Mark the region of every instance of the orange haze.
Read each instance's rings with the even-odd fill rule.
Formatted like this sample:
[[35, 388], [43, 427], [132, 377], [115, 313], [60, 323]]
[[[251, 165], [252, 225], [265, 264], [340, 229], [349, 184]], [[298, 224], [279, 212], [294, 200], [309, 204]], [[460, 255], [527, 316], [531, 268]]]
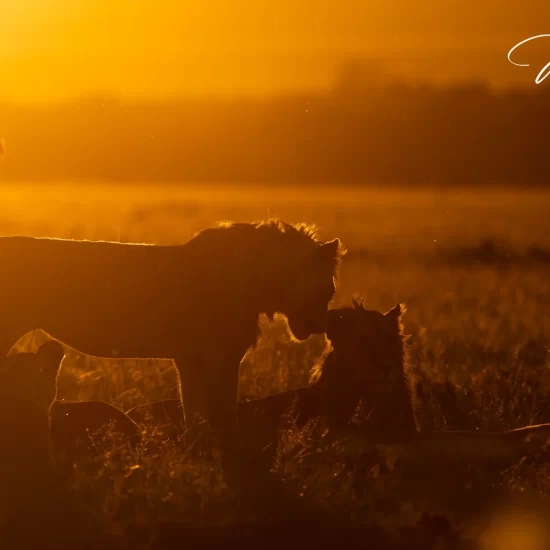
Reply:
[[[387, 73], [442, 82], [482, 79], [493, 85], [512, 83], [533, 85], [536, 70], [515, 67], [506, 60], [507, 51], [517, 42], [532, 35], [550, 32], [550, 3], [546, 0], [533, 0], [525, 4], [510, 0], [449, 0], [438, 2], [434, 0], [341, 1], [285, 0], [272, 2], [216, 0], [211, 2], [167, 0], [0, 0], [0, 97], [40, 100], [94, 93], [114, 93], [119, 95], [163, 98], [185, 94], [262, 94], [291, 89], [320, 88], [330, 85], [340, 63], [351, 56], [378, 59]], [[550, 59], [550, 42], [531, 46], [530, 50], [537, 50], [539, 68]]]

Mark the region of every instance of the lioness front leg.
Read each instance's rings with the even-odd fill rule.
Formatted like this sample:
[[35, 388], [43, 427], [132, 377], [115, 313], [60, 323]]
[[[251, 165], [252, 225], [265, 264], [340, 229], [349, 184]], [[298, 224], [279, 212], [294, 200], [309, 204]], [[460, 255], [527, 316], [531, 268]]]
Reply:
[[227, 360], [222, 362], [219, 369], [209, 372], [206, 397], [208, 415], [208, 419], [213, 430], [219, 434], [222, 447], [233, 447], [236, 442], [237, 430], [237, 399], [239, 375], [239, 362]]
[[186, 428], [190, 429], [198, 420], [207, 418], [208, 413], [206, 399], [205, 382], [204, 378], [205, 376], [204, 367], [201, 362], [194, 358], [186, 356], [180, 356], [175, 359], [176, 366], [179, 374], [182, 405]]
[[186, 426], [191, 428], [196, 414], [208, 420], [210, 427], [217, 437], [222, 447], [227, 448], [232, 447], [236, 441], [237, 429], [237, 399], [239, 368], [241, 356], [236, 353], [229, 356], [222, 356], [215, 350], [210, 350], [199, 358], [181, 357], [176, 360], [181, 381], [182, 401], [185, 417]]

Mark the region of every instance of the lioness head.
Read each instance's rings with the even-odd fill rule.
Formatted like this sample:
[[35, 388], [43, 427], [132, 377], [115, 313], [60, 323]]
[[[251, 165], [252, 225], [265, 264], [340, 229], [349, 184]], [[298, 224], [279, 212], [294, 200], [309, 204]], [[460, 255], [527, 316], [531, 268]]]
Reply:
[[361, 302], [354, 301], [352, 307], [332, 310], [328, 313], [328, 325], [326, 334], [332, 345], [338, 361], [338, 365], [347, 369], [345, 376], [350, 377], [359, 382], [363, 381], [372, 384], [384, 386], [391, 385], [403, 377], [403, 341], [401, 317], [404, 312], [404, 306], [399, 304], [384, 314], [376, 311], [364, 309]]
[[38, 403], [43, 409], [48, 410], [51, 404], [55, 400], [57, 391], [57, 377], [65, 353], [63, 348], [59, 342], [51, 340], [42, 345], [36, 353], [18, 353], [8, 356], [0, 373], [0, 396], [21, 397]]
[[328, 319], [328, 305], [335, 292], [335, 267], [342, 252], [341, 245], [339, 239], [334, 239], [315, 248], [305, 259], [301, 267], [291, 280], [287, 288], [284, 312], [288, 320], [289, 329], [297, 340], [304, 340], [313, 334], [321, 334], [326, 331]]

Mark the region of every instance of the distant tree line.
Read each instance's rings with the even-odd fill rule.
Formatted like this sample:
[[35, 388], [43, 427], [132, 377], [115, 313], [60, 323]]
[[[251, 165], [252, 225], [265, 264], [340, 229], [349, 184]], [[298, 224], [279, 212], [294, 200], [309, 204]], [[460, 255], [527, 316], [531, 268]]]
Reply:
[[115, 98], [87, 99], [49, 105], [0, 104], [0, 134], [5, 140], [7, 154], [0, 158], [1, 180], [103, 180], [180, 182], [339, 183], [480, 184], [484, 183], [545, 185], [550, 173], [550, 85], [496, 93], [479, 84], [442, 88], [377, 82], [345, 73], [331, 90], [324, 93], [305, 93], [267, 99], [183, 99], [171, 102], [131, 101]]

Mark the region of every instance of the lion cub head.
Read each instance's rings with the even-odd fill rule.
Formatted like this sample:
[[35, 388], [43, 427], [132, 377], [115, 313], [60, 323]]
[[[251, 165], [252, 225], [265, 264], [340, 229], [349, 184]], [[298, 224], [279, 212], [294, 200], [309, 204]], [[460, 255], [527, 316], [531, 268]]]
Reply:
[[399, 304], [384, 314], [377, 311], [364, 309], [362, 301], [354, 300], [351, 307], [329, 310], [329, 320], [326, 334], [337, 357], [340, 373], [345, 369], [347, 378], [359, 382], [366, 382], [376, 385], [391, 385], [403, 377], [404, 365], [404, 339], [401, 318], [405, 310], [403, 305]]
[[57, 378], [65, 353], [61, 343], [51, 340], [42, 345], [35, 353], [19, 353], [6, 357], [3, 367], [0, 371], [0, 396], [22, 398], [36, 402], [47, 411], [56, 397], [57, 391]]
[[384, 314], [364, 308], [362, 302], [354, 301], [351, 307], [329, 311], [327, 336], [333, 347], [322, 368], [321, 379], [326, 375], [327, 384], [348, 415], [348, 406], [355, 407], [355, 422], [359, 422], [363, 431], [377, 441], [409, 442], [418, 430], [410, 385], [410, 368], [407, 358], [407, 347], [401, 320], [405, 307], [400, 303]]

